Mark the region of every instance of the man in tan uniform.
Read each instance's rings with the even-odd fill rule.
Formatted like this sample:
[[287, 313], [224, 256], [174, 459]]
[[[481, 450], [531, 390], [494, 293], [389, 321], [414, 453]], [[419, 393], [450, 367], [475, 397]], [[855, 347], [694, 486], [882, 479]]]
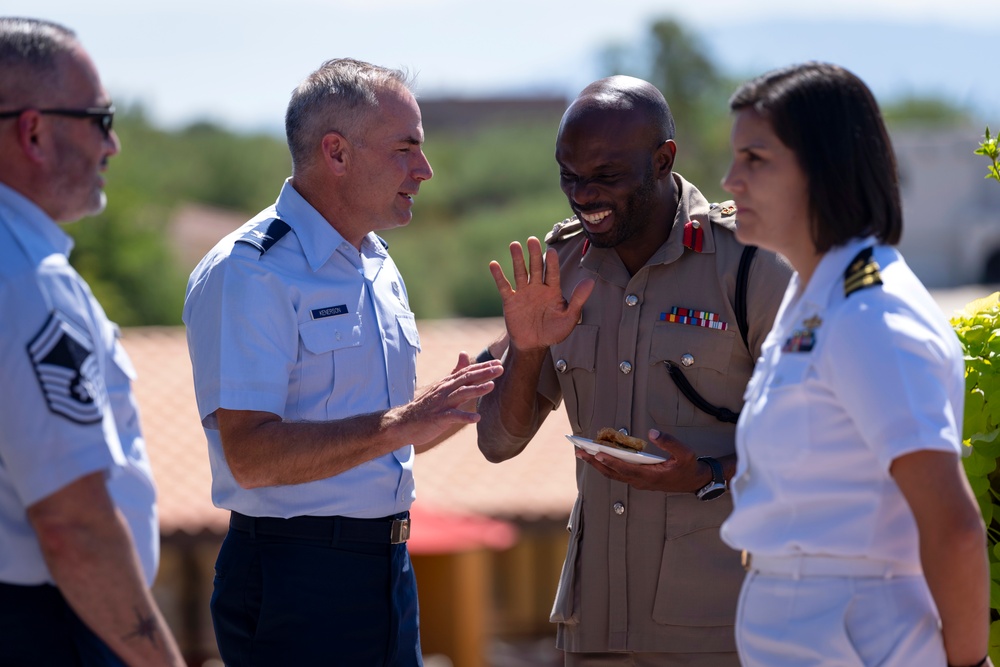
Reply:
[[[480, 401], [479, 447], [489, 461], [500, 462], [520, 453], [546, 417], [564, 398], [574, 434], [592, 439], [603, 426], [654, 441], [645, 451], [668, 458], [663, 464], [638, 465], [576, 449], [578, 496], [570, 519], [570, 543], [551, 617], [558, 625], [557, 645], [566, 652], [566, 665], [738, 665], [733, 638], [734, 611], [743, 574], [739, 555], [720, 542], [719, 527], [732, 508], [724, 483], [735, 473], [734, 422], [759, 348], [771, 326], [790, 274], [787, 264], [763, 250], [747, 256], [743, 279], [737, 278], [745, 249], [734, 239], [735, 209], [731, 204], [710, 205], [697, 189], [673, 171], [676, 150], [673, 118], [660, 92], [646, 81], [620, 76], [600, 80], [587, 87], [564, 114], [556, 144], [561, 184], [576, 215], [553, 228], [543, 262], [540, 241], [529, 238], [527, 267], [520, 244], [511, 244], [515, 283], [512, 287], [495, 261], [490, 266], [502, 298], [509, 345], [495, 390]], [[738, 326], [740, 303], [745, 303], [745, 327]]]

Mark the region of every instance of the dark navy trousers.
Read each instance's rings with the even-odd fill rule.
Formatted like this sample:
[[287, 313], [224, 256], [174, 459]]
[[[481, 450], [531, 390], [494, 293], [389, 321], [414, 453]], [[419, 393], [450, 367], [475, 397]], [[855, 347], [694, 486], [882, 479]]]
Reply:
[[[317, 523], [327, 518], [301, 517], [290, 519], [257, 519], [257, 529], [231, 526], [217, 559], [211, 610], [219, 651], [227, 667], [299, 665], [324, 665], [350, 667], [422, 667], [419, 633], [416, 581], [405, 544], [357, 539], [336, 527], [317, 533]], [[295, 533], [296, 521], [311, 520], [303, 534]]]
[[81, 621], [54, 585], [23, 586], [0, 583], [0, 667], [126, 667], [110, 648]]

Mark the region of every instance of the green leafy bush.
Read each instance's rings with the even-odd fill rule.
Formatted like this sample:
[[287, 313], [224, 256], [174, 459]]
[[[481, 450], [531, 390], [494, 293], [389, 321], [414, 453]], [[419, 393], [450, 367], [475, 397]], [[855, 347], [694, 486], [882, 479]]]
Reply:
[[986, 156], [990, 159], [992, 164], [988, 168], [988, 172], [985, 178], [992, 178], [1000, 182], [1000, 163], [997, 162], [1000, 157], [1000, 144], [998, 144], [1000, 137], [995, 136], [991, 137], [988, 125], [985, 130], [985, 136], [978, 149], [975, 150], [975, 154]]
[[1000, 476], [997, 470], [997, 461], [1000, 456], [1000, 291], [987, 297], [972, 302], [951, 321], [965, 351], [966, 379], [966, 399], [964, 417], [963, 443], [968, 450], [962, 460], [966, 473], [980, 507], [987, 529], [991, 578], [990, 587], [991, 615], [990, 654], [994, 663], [1000, 664], [1000, 546], [998, 540], [1000, 529]]

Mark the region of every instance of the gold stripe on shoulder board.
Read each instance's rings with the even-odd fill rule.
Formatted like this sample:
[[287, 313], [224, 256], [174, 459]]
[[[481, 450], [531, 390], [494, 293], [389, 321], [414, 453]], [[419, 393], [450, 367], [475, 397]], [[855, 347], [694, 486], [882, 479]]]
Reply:
[[860, 290], [877, 285], [881, 285], [880, 266], [873, 256], [873, 247], [868, 247], [860, 252], [850, 263], [844, 275], [844, 294], [848, 296]]

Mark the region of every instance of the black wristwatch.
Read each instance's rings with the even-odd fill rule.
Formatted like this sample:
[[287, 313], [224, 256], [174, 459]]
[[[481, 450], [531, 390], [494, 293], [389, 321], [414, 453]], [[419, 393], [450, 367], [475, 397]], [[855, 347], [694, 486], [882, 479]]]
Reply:
[[713, 457], [700, 457], [696, 460], [706, 462], [710, 467], [712, 471], [713, 477], [711, 481], [703, 487], [699, 489], [696, 493], [698, 499], [704, 501], [715, 499], [722, 495], [727, 491], [727, 487], [721, 463]]

